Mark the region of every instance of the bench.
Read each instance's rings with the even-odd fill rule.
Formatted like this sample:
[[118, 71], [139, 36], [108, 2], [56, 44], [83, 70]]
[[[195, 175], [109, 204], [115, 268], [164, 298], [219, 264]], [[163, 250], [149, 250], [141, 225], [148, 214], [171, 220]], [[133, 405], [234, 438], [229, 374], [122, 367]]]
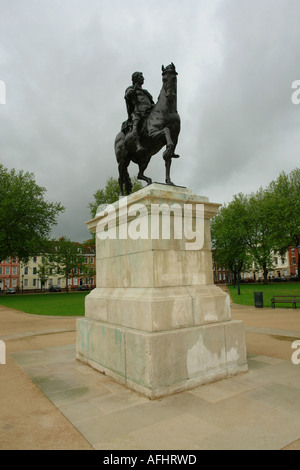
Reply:
[[273, 296], [271, 299], [271, 307], [274, 308], [275, 308], [275, 303], [291, 303], [293, 304], [293, 308], [296, 308], [296, 304], [299, 303], [300, 303], [300, 295], [282, 295], [280, 296]]

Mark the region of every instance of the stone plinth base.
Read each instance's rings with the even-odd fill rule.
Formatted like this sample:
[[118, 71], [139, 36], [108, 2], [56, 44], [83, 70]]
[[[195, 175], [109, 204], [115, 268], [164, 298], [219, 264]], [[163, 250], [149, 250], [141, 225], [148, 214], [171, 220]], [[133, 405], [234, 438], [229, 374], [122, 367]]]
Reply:
[[116, 203], [87, 223], [89, 229], [96, 233], [97, 287], [86, 297], [85, 318], [77, 320], [77, 358], [125, 385], [151, 398], [156, 398], [247, 371], [246, 351], [243, 322], [231, 320], [229, 296], [213, 283], [213, 275], [210, 230], [210, 219], [217, 213], [219, 204], [210, 203], [206, 197], [197, 196], [187, 189], [156, 184], [153, 184]]
[[202, 384], [219, 380], [248, 370], [247, 366], [243, 323], [239, 321], [221, 322], [193, 327], [183, 328], [152, 333], [118, 326], [91, 319], [87, 318], [77, 320], [77, 358], [98, 370], [105, 373], [128, 387], [151, 398], [156, 398], [198, 386]]

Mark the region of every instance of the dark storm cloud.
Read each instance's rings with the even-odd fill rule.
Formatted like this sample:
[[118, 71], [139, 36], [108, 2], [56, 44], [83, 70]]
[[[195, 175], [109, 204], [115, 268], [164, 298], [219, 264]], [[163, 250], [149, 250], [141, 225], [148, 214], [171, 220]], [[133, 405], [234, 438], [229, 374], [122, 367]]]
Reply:
[[[297, 165], [299, 108], [291, 103], [291, 82], [300, 78], [298, 62], [300, 42], [297, 20], [300, 10], [298, 1], [229, 0], [225, 1], [173, 0], [47, 0], [1, 0], [0, 5], [0, 79], [6, 82], [7, 104], [0, 106], [1, 132], [0, 136], [1, 160], [5, 167], [34, 171], [38, 184], [47, 187], [47, 199], [61, 202], [67, 207], [54, 231], [54, 236], [65, 235], [74, 240], [83, 240], [90, 237], [84, 223], [90, 216], [87, 207], [97, 189], [103, 187], [108, 177], [118, 177], [113, 146], [114, 138], [126, 116], [124, 90], [131, 82], [131, 73], [140, 69], [145, 75], [145, 87], [157, 99], [161, 86], [161, 65], [174, 62], [178, 72], [178, 109], [183, 123], [177, 151], [182, 157], [173, 163], [172, 179], [178, 184], [187, 186], [219, 203], [230, 200], [232, 195], [240, 191], [252, 191], [274, 179], [281, 170], [289, 171]], [[147, 173], [156, 181], [164, 181], [164, 165], [160, 154], [152, 158]], [[137, 166], [133, 164], [129, 167], [131, 175], [137, 174]]]

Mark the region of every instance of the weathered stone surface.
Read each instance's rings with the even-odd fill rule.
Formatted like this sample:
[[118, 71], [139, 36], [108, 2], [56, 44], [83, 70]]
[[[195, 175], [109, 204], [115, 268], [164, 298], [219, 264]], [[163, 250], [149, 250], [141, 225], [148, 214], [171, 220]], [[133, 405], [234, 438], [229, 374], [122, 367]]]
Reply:
[[[86, 298], [85, 318], [77, 320], [77, 358], [104, 372], [129, 387], [151, 398], [166, 395], [247, 370], [246, 351], [243, 323], [231, 320], [229, 296], [213, 283], [210, 231], [210, 220], [217, 212], [219, 204], [210, 203], [207, 198], [195, 195], [189, 189], [153, 184], [123, 199], [121, 205], [117, 202], [105, 213], [88, 222], [88, 228], [96, 233], [97, 286]], [[194, 208], [188, 214], [190, 226], [195, 233], [196, 241], [202, 240], [198, 249], [191, 249], [191, 237], [182, 230], [183, 238], [177, 239], [179, 225], [175, 226], [175, 220], [171, 211], [170, 222], [170, 239], [164, 239], [162, 227], [158, 232], [155, 223], [162, 223], [162, 215], [157, 219], [151, 218], [151, 207], [162, 207], [163, 203], [177, 208], [177, 216], [188, 204]], [[130, 223], [135, 223], [134, 229], [144, 227], [144, 238], [131, 239], [109, 238], [100, 240], [97, 235], [104, 220], [111, 234], [124, 234]], [[195, 204], [201, 205], [204, 223], [197, 225]], [[135, 205], [140, 204], [140, 213], [135, 217]], [[151, 240], [151, 233], [159, 234], [158, 238]]]

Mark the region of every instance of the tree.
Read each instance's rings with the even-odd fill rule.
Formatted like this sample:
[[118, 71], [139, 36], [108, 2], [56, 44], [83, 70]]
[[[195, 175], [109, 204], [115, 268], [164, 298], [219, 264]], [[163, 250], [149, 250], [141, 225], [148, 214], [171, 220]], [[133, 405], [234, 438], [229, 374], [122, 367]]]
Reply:
[[273, 262], [274, 242], [271, 219], [273, 215], [273, 203], [270, 194], [261, 188], [255, 193], [253, 193], [247, 197], [247, 214], [248, 212], [246, 227], [246, 241], [249, 252], [252, 256], [256, 267], [263, 269], [264, 283], [266, 284], [269, 270], [273, 268]]
[[38, 264], [37, 271], [38, 278], [40, 279], [41, 283], [41, 288], [42, 290], [44, 286], [45, 288], [45, 284], [50, 275], [51, 264], [50, 263], [48, 257], [44, 256], [43, 255], [41, 264]]
[[54, 270], [55, 274], [59, 275], [65, 279], [67, 293], [68, 291], [68, 282], [70, 278], [77, 277], [80, 271], [84, 269], [84, 258], [80, 244], [73, 242], [67, 238], [62, 237], [57, 241], [53, 240], [51, 243], [51, 247], [49, 251], [49, 260]]
[[46, 189], [36, 184], [33, 173], [21, 171], [17, 173], [14, 168], [10, 171], [0, 164], [0, 260], [10, 256], [17, 256], [21, 260], [25, 262], [33, 255], [43, 252], [46, 246], [52, 226], [56, 224], [56, 219], [59, 213], [64, 211], [64, 207], [59, 203], [52, 203], [45, 200], [44, 196]]
[[246, 208], [247, 197], [241, 193], [234, 196], [233, 201], [228, 204], [221, 207], [219, 212], [212, 220], [211, 226], [212, 242], [212, 246], [214, 250], [214, 258], [220, 266], [224, 267], [230, 270], [235, 280], [242, 270], [247, 270], [250, 264], [250, 258], [246, 241], [246, 227], [248, 214]]
[[[266, 283], [269, 269], [273, 269], [273, 255], [277, 252], [283, 256], [289, 246], [297, 246], [300, 240], [300, 170], [296, 169], [287, 176], [283, 171], [276, 180], [271, 182], [266, 189], [261, 188], [255, 193], [248, 195], [238, 194], [228, 205], [221, 208], [219, 214], [212, 220], [212, 239], [215, 250], [215, 258], [220, 264], [234, 272], [234, 260], [238, 260], [238, 270], [244, 269], [252, 259], [257, 268], [262, 268], [264, 275], [264, 283]], [[299, 260], [298, 275], [300, 281], [300, 262]]]
[[[112, 204], [119, 200], [120, 190], [118, 180], [110, 176], [107, 181], [104, 189], [100, 189], [95, 192], [93, 196], [94, 196], [94, 201], [88, 205], [92, 217], [95, 217], [97, 210], [100, 205], [105, 205]], [[137, 191], [143, 188], [142, 184], [135, 176], [132, 180], [133, 188], [132, 193]]]
[[[273, 208], [272, 214], [270, 214], [270, 223], [272, 223], [272, 232], [274, 249], [282, 255], [291, 246], [297, 247], [300, 241], [300, 169], [298, 167], [289, 174], [282, 172], [276, 180], [271, 182], [269, 186], [267, 187], [266, 192], [272, 200]], [[300, 282], [300, 255], [298, 258], [298, 279]]]

